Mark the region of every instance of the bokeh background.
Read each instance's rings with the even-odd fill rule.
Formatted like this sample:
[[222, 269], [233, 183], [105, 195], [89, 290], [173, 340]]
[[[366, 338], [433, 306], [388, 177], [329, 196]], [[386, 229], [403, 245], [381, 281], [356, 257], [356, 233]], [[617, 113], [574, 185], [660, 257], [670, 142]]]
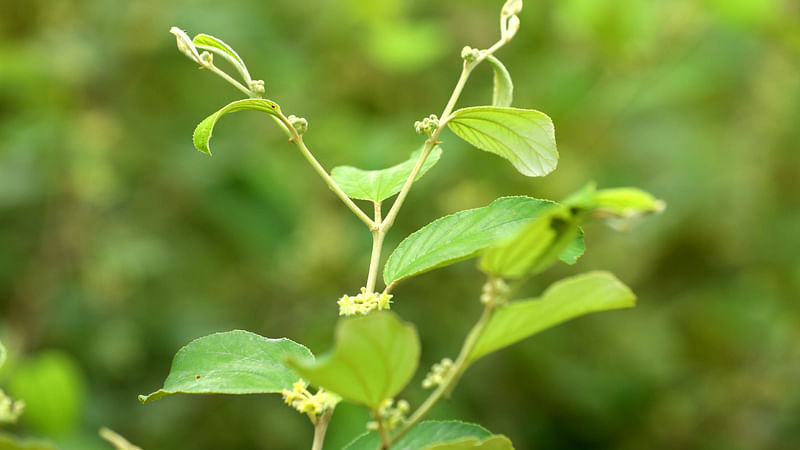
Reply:
[[[215, 76], [199, 70], [176, 49], [170, 26], [217, 35], [238, 49], [255, 77], [266, 80], [267, 96], [311, 123], [306, 140], [326, 167], [346, 164], [375, 169], [400, 162], [421, 143], [412, 122], [442, 109], [458, 76], [461, 46], [485, 47], [496, 41], [500, 0], [183, 1], [1, 0], [0, 5], [0, 338], [9, 346], [11, 361], [0, 372], [0, 387], [29, 404], [21, 423], [4, 431], [20, 436], [45, 437], [67, 450], [106, 449], [95, 430], [107, 424], [146, 449], [289, 449], [310, 447], [312, 430], [306, 418], [286, 408], [278, 397], [177, 396], [142, 406], [135, 397], [160, 387], [176, 350], [197, 336], [238, 328], [303, 342], [318, 354], [329, 348], [336, 317], [335, 299], [364, 285], [370, 236], [320, 181], [272, 122], [255, 112], [228, 116], [216, 130], [213, 159], [194, 151], [189, 138], [196, 123], [240, 94]], [[386, 245], [390, 250], [405, 236], [437, 217], [517, 193], [558, 200], [593, 179], [602, 187], [634, 185], [645, 188], [668, 202], [666, 214], [644, 220], [624, 234], [598, 224], [586, 227], [587, 255], [575, 266], [551, 269], [528, 287], [532, 296], [559, 277], [592, 269], [610, 269], [639, 293], [638, 308], [581, 318], [480, 361], [463, 378], [452, 401], [440, 404], [431, 417], [470, 420], [511, 438], [520, 449], [800, 449], [800, 4], [793, 0], [527, 0], [518, 37], [498, 53], [516, 80], [515, 105], [543, 110], [555, 120], [561, 158], [558, 170], [542, 180], [522, 177], [504, 160], [473, 149], [446, 132], [443, 160], [416, 185]], [[420, 373], [404, 395], [415, 405], [425, 396], [418, 383], [429, 364], [454, 354], [480, 308], [476, 298], [482, 282], [472, 262], [463, 262], [398, 286], [393, 310], [417, 324], [424, 345]], [[326, 448], [337, 449], [360, 432], [366, 411], [343, 404], [334, 419]], [[484, 104], [490, 99], [491, 74], [478, 70], [460, 104]]]

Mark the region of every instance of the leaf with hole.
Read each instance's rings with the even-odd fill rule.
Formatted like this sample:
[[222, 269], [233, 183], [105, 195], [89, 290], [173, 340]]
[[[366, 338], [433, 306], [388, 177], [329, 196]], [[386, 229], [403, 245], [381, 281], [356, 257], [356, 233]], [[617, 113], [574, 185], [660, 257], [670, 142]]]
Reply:
[[468, 361], [474, 361], [487, 354], [515, 343], [546, 329], [571, 319], [594, 312], [634, 307], [636, 298], [629, 288], [609, 272], [595, 271], [564, 279], [553, 284], [539, 297], [535, 299], [511, 302], [495, 310], [468, 357]]
[[306, 347], [286, 338], [270, 339], [247, 331], [236, 330], [228, 332], [217, 333], [194, 340], [177, 352], [163, 388], [146, 396], [139, 396], [139, 400], [144, 403], [175, 394], [244, 394], [281, 393], [283, 389], [289, 389], [301, 377], [285, 362], [289, 358], [301, 358], [313, 360], [313, 355]]
[[230, 103], [209, 116], [197, 125], [193, 135], [193, 142], [195, 147], [200, 151], [211, 155], [209, 144], [214, 127], [221, 116], [228, 113], [246, 110], [251, 110], [264, 112], [268, 114], [280, 124], [280, 107], [275, 103], [269, 100], [263, 99], [244, 99]]
[[[334, 168], [330, 173], [333, 179], [350, 198], [380, 202], [399, 193], [416, 164], [422, 151], [418, 150], [413, 152], [408, 160], [392, 167], [380, 170], [364, 170], [349, 166], [342, 166]], [[441, 148], [437, 146], [433, 148], [416, 177], [415, 181], [419, 179], [438, 162], [441, 156]]]
[[384, 399], [394, 397], [407, 385], [417, 368], [420, 351], [420, 344], [417, 332], [413, 325], [403, 322], [392, 313], [384, 312], [375, 312], [366, 316], [342, 319], [337, 326], [335, 347], [332, 352], [315, 360], [300, 358], [293, 358], [288, 361], [303, 378], [336, 394], [347, 400], [365, 405], [376, 410]]
[[[387, 285], [397, 281], [476, 256], [484, 248], [515, 235], [535, 218], [558, 205], [550, 201], [519, 196], [499, 198], [486, 207], [463, 211], [438, 219], [412, 234], [402, 241], [390, 256], [385, 265], [383, 276]], [[561, 257], [566, 263], [574, 263], [582, 252], [583, 246], [582, 236], [577, 236], [571, 248]]]
[[553, 124], [550, 118], [542, 112], [534, 110], [495, 106], [481, 106], [460, 109], [454, 112], [447, 123], [454, 133], [479, 149], [496, 154], [510, 161], [519, 172], [527, 176], [543, 176], [553, 171], [557, 165], [558, 157]]

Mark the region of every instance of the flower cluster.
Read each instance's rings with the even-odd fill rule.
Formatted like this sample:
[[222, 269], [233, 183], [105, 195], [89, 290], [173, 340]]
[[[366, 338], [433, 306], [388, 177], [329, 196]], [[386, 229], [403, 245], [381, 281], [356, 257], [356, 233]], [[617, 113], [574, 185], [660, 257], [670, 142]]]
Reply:
[[321, 388], [313, 395], [307, 390], [308, 384], [301, 379], [294, 383], [292, 391], [285, 389], [282, 392], [283, 398], [286, 404], [292, 407], [301, 413], [314, 415], [318, 417], [328, 410], [334, 408], [341, 399], [334, 394], [326, 392]]
[[414, 125], [415, 131], [419, 134], [426, 134], [430, 135], [433, 131], [439, 127], [439, 120], [437, 115], [433, 114], [420, 121], [416, 121]]
[[[404, 400], [397, 401], [396, 407], [394, 404], [394, 399], [384, 399], [378, 410], [376, 419], [382, 422], [387, 431], [391, 431], [406, 421], [406, 414], [410, 411], [410, 406], [408, 402]], [[374, 431], [378, 430], [378, 421], [372, 421], [367, 424], [367, 430]]]
[[21, 401], [14, 401], [5, 394], [3, 390], [0, 389], [0, 423], [9, 423], [13, 424], [16, 423], [24, 408], [24, 403]]
[[344, 295], [338, 301], [340, 316], [365, 315], [375, 310], [389, 310], [390, 308], [392, 295], [385, 293], [367, 293], [365, 288], [361, 288], [360, 294], [353, 296]]
[[296, 115], [290, 115], [287, 119], [291, 125], [297, 132], [299, 134], [304, 134], [308, 127], [308, 122], [305, 118], [299, 117], [294, 116]]
[[422, 387], [425, 389], [429, 389], [441, 385], [449, 374], [453, 367], [453, 361], [449, 358], [444, 358], [441, 362], [433, 365], [431, 371], [426, 376], [422, 383]]
[[480, 300], [483, 304], [487, 304], [491, 303], [495, 305], [499, 305], [505, 302], [509, 292], [509, 287], [502, 278], [492, 278], [483, 285]]

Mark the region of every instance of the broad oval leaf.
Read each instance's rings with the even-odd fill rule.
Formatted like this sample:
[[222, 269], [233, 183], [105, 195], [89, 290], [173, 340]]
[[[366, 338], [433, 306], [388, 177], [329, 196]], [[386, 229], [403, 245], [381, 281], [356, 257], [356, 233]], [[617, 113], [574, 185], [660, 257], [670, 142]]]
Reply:
[[207, 34], [199, 34], [191, 41], [196, 47], [213, 52], [222, 56], [233, 65], [248, 84], [252, 80], [243, 60], [233, 48], [220, 39]]
[[494, 435], [485, 439], [481, 439], [473, 437], [445, 443], [436, 444], [426, 447], [425, 450], [514, 450], [513, 444], [506, 436], [500, 435]]
[[217, 333], [194, 340], [177, 352], [163, 388], [147, 396], [139, 395], [139, 400], [143, 403], [174, 394], [240, 394], [279, 393], [284, 389], [289, 389], [301, 377], [285, 362], [289, 358], [300, 358], [313, 359], [312, 353], [304, 346], [286, 338], [270, 339], [244, 330], [236, 330], [228, 332]]
[[486, 60], [491, 64], [494, 72], [493, 79], [493, 94], [492, 105], [495, 106], [507, 107], [512, 104], [513, 96], [513, 83], [508, 71], [501, 61], [492, 55], [489, 55]]
[[629, 288], [609, 272], [595, 271], [564, 279], [552, 284], [539, 298], [512, 302], [496, 310], [492, 315], [468, 358], [470, 362], [492, 352], [520, 341], [541, 331], [576, 317], [594, 312], [633, 307], [635, 303], [636, 298]]
[[448, 122], [450, 129], [457, 135], [479, 149], [496, 154], [510, 161], [519, 172], [527, 176], [543, 176], [553, 171], [557, 165], [558, 157], [553, 124], [550, 118], [542, 112], [534, 110], [495, 106], [480, 106], [460, 109], [454, 112]]
[[[421, 149], [412, 153], [407, 161], [386, 169], [369, 171], [347, 166], [336, 167], [331, 172], [332, 178], [350, 198], [380, 202], [399, 193], [416, 164], [421, 152]], [[442, 149], [437, 146], [432, 149], [415, 179], [416, 181], [440, 160]]]
[[[427, 225], [404, 239], [389, 257], [384, 268], [384, 279], [387, 285], [411, 276], [448, 265], [475, 256], [483, 249], [497, 242], [508, 238], [519, 232], [525, 225], [548, 210], [558, 206], [555, 202], [527, 197], [501, 197], [485, 207], [462, 211], [439, 219]], [[580, 235], [563, 259], [571, 265], [582, 252], [583, 241]]]
[[200, 151], [211, 155], [209, 144], [214, 127], [221, 116], [228, 113], [245, 110], [252, 110], [265, 112], [277, 120], [280, 115], [280, 107], [275, 103], [269, 100], [263, 99], [244, 99], [230, 103], [209, 116], [197, 125], [193, 135], [193, 142], [195, 147]]
[[[392, 446], [392, 450], [416, 450], [425, 449], [432, 445], [471, 438], [484, 439], [491, 437], [492, 433], [479, 425], [456, 421], [424, 421], [417, 424]], [[377, 434], [373, 432], [363, 434], [347, 445], [343, 450], [374, 450], [380, 446], [380, 440]]]
[[335, 348], [331, 353], [314, 361], [300, 358], [292, 358], [289, 362], [303, 378], [316, 385], [338, 394], [344, 399], [365, 405], [373, 409], [378, 408], [382, 400], [393, 397], [403, 389], [410, 380], [417, 368], [420, 351], [420, 345], [417, 332], [413, 325], [400, 321], [394, 314], [385, 312], [375, 312], [363, 317], [342, 319], [337, 326]]

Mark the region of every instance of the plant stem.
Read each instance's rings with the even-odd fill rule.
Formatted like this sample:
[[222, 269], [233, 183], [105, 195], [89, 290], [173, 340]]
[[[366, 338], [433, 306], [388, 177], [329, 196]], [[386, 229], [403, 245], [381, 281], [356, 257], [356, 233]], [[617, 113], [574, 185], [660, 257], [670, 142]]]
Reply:
[[301, 135], [295, 129], [283, 114], [279, 112], [281, 121], [287, 128], [291, 136], [290, 141], [294, 142], [303, 155], [329, 187], [354, 214], [372, 230], [375, 229], [375, 224], [342, 190], [336, 182], [331, 177], [306, 146]]
[[494, 309], [492, 302], [488, 302], [485, 307], [479, 319], [469, 332], [463, 344], [458, 357], [452, 368], [443, 381], [428, 397], [417, 409], [408, 420], [400, 431], [392, 437], [391, 443], [396, 442], [425, 416], [442, 396], [448, 396], [462, 375], [469, 365], [468, 357], [477, 343], [478, 339], [485, 328]]
[[389, 436], [385, 426], [384, 427], [383, 421], [379, 414], [373, 412], [373, 414], [376, 419], [378, 426], [378, 433], [381, 443], [380, 450], [388, 450], [392, 444], [392, 440]]
[[326, 432], [332, 415], [333, 413], [333, 409], [328, 409], [314, 424], [314, 437], [313, 439], [312, 450], [322, 450]]
[[373, 242], [367, 281], [366, 286], [366, 293], [369, 294], [374, 293], [380, 262], [382, 247], [385, 236], [385, 232], [382, 228], [381, 209], [381, 202], [374, 202], [375, 211], [374, 220], [375, 226], [372, 230], [372, 234]]
[[253, 98], [257, 97], [251, 90], [240, 83], [225, 72], [220, 69], [212, 64], [207, 65], [201, 66], [213, 72], [224, 79], [232, 85], [250, 97]]

